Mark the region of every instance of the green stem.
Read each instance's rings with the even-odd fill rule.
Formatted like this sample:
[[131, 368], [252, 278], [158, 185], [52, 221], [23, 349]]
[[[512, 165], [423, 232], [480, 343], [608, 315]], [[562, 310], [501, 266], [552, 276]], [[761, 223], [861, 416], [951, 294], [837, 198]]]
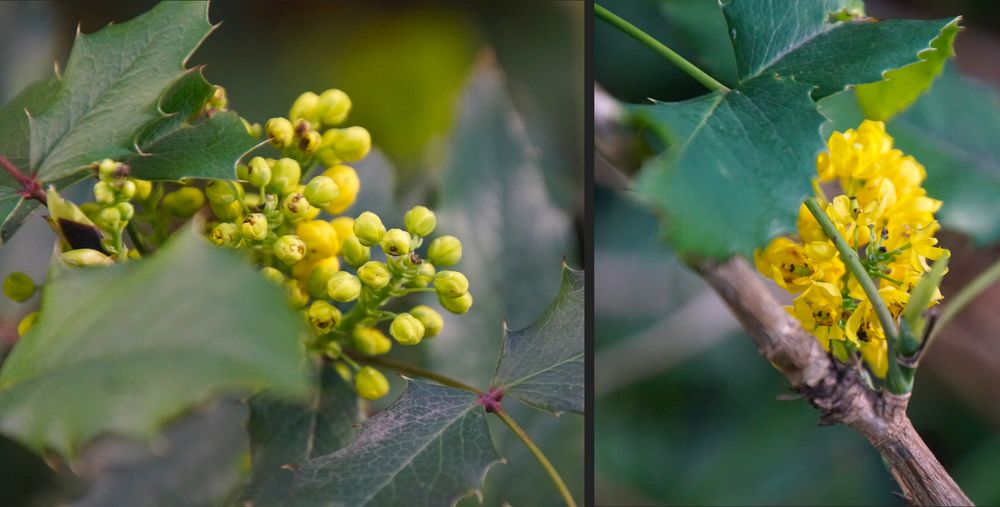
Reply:
[[594, 9], [596, 16], [642, 43], [667, 60], [712, 91], [729, 91], [730, 89], [675, 52], [640, 29], [595, 2]]
[[960, 290], [945, 306], [925, 344], [925, 348], [929, 347], [931, 343], [943, 328], [963, 309], [987, 289], [1000, 279], [1000, 258], [996, 262], [980, 273]]
[[906, 382], [901, 382], [902, 378], [896, 356], [895, 342], [898, 335], [898, 330], [892, 316], [880, 295], [876, 285], [865, 269], [856, 251], [850, 247], [840, 234], [827, 214], [820, 206], [814, 197], [808, 197], [804, 203], [816, 219], [827, 237], [832, 241], [839, 252], [846, 267], [857, 279], [872, 305], [883, 329], [888, 343], [889, 367], [889, 389], [896, 394], [904, 394], [910, 391]]
[[438, 373], [382, 356], [371, 356], [362, 354], [352, 351], [344, 351], [347, 356], [363, 364], [376, 365], [381, 366], [395, 370], [399, 372], [429, 379], [443, 385], [465, 390], [478, 394], [483, 394], [480, 390], [472, 386]]
[[144, 238], [132, 219], [127, 223], [126, 230], [134, 246], [139, 253], [144, 256], [150, 251], [148, 246], [146, 243]]
[[570, 491], [554, 467], [544, 454], [522, 428], [502, 409], [494, 413], [522, 440], [522, 441], [542, 466], [556, 486], [568, 507], [576, 507], [576, 504]]

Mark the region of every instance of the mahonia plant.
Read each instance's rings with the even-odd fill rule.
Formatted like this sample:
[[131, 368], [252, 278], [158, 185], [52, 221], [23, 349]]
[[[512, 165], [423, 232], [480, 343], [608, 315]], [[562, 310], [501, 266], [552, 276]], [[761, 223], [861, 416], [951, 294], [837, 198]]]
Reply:
[[[817, 175], [813, 182], [816, 198], [850, 248], [858, 252], [864, 270], [878, 285], [878, 293], [894, 319], [900, 319], [916, 286], [931, 268], [927, 260], [936, 260], [948, 255], [948, 251], [938, 246], [934, 235], [941, 228], [934, 216], [943, 203], [927, 196], [922, 184], [926, 176], [925, 168], [912, 157], [896, 149], [882, 122], [866, 120], [858, 128], [833, 133], [817, 159]], [[887, 338], [873, 305], [854, 273], [847, 269], [839, 250], [804, 203], [799, 210], [798, 238], [778, 237], [754, 254], [756, 269], [796, 297], [787, 310], [839, 360], [846, 362], [859, 354], [877, 378], [886, 378], [889, 362]], [[926, 306], [936, 305], [943, 298], [936, 286]], [[828, 191], [837, 193], [832, 199], [825, 198]]]
[[[128, 164], [108, 159], [92, 163], [94, 200], [78, 206], [62, 198], [51, 186], [46, 193], [50, 224], [61, 239], [60, 261], [70, 266], [106, 265], [140, 258], [145, 245], [159, 245], [169, 237], [175, 220], [189, 220], [208, 206], [203, 232], [218, 246], [242, 252], [265, 278], [286, 287], [290, 307], [301, 312], [312, 332], [303, 339], [310, 352], [328, 357], [345, 380], [353, 380], [358, 396], [372, 400], [386, 396], [390, 386], [385, 376], [372, 366], [361, 366], [343, 351], [346, 347], [369, 357], [388, 353], [394, 342], [408, 347], [441, 333], [444, 321], [437, 309], [418, 304], [407, 312], [395, 313], [382, 308], [394, 299], [418, 292], [435, 292], [442, 308], [456, 314], [466, 313], [474, 303], [465, 274], [449, 269], [462, 259], [462, 244], [457, 237], [445, 235], [434, 238], [419, 252], [438, 225], [433, 210], [417, 205], [402, 216], [405, 229], [387, 229], [376, 213], [367, 210], [354, 217], [344, 214], [355, 202], [361, 185], [356, 169], [344, 164], [362, 160], [371, 150], [370, 132], [359, 126], [339, 128], [351, 110], [351, 98], [341, 90], [331, 88], [318, 95], [309, 91], [296, 98], [287, 118], [270, 118], [264, 127], [270, 144], [281, 152], [279, 158], [252, 157], [247, 164], [238, 164], [234, 180], [211, 180], [202, 189], [193, 182], [175, 185], [132, 178]], [[35, 288], [32, 278], [15, 272], [4, 281], [4, 293], [18, 302], [30, 298]], [[207, 116], [226, 109], [226, 90], [218, 86], [203, 111]], [[37, 312], [27, 315], [17, 328], [23, 336], [38, 318]], [[248, 133], [259, 136], [261, 127], [244, 122]], [[124, 240], [127, 228], [136, 249], [130, 249]], [[323, 211], [335, 217], [330, 220], [319, 217]], [[387, 321], [389, 338], [382, 329]]]

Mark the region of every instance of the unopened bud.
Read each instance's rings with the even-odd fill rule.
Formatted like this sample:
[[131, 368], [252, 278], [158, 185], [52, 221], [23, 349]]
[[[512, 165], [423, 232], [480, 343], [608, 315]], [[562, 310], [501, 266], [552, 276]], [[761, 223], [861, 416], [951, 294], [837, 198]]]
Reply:
[[338, 89], [328, 89], [319, 95], [318, 102], [319, 116], [323, 124], [332, 126], [341, 124], [347, 117], [350, 111], [352, 104], [350, 99], [347, 94]]
[[412, 309], [409, 313], [418, 320], [420, 321], [424, 328], [424, 338], [430, 338], [439, 334], [443, 328], [444, 323], [441, 314], [430, 307], [425, 305], [420, 305]]
[[31, 277], [22, 272], [11, 272], [5, 279], [2, 286], [3, 292], [7, 297], [17, 302], [23, 302], [32, 297], [36, 289], [36, 285]]
[[470, 309], [473, 303], [473, 299], [470, 293], [465, 293], [464, 295], [453, 298], [449, 298], [438, 294], [438, 300], [442, 307], [448, 311], [455, 314], [464, 314]]
[[431, 210], [423, 206], [415, 206], [404, 215], [404, 220], [407, 231], [419, 237], [425, 237], [432, 233], [436, 226], [436, 216]]
[[362, 245], [356, 236], [352, 235], [343, 240], [341, 248], [341, 252], [346, 262], [352, 267], [357, 268], [364, 264], [370, 260], [370, 248]]
[[349, 302], [359, 298], [361, 291], [361, 281], [358, 277], [346, 272], [340, 271], [331, 275], [327, 284], [327, 293], [332, 300], [340, 302]]
[[389, 392], [389, 384], [384, 375], [377, 370], [369, 366], [363, 366], [355, 375], [355, 390], [360, 397], [371, 400], [375, 400], [383, 397]]
[[358, 277], [364, 285], [376, 290], [384, 288], [391, 281], [391, 274], [388, 268], [384, 263], [376, 261], [369, 261], [357, 269]]
[[292, 235], [285, 235], [278, 238], [273, 245], [273, 250], [276, 256], [283, 262], [288, 265], [294, 264], [303, 258], [306, 253], [306, 245], [298, 236]]
[[410, 234], [400, 229], [391, 229], [385, 233], [381, 242], [381, 248], [387, 255], [400, 256], [410, 253], [411, 239]]
[[292, 190], [298, 185], [301, 175], [301, 167], [298, 162], [290, 158], [282, 158], [273, 163], [271, 179], [267, 188], [272, 192], [278, 194], [283, 194]]
[[318, 300], [313, 302], [308, 311], [308, 321], [313, 328], [319, 335], [323, 335], [334, 329], [340, 323], [342, 316], [341, 311], [326, 301], [322, 300]]
[[267, 236], [268, 230], [268, 225], [267, 218], [262, 213], [252, 213], [245, 218], [241, 225], [240, 230], [243, 237], [249, 240], [261, 241]]
[[403, 345], [415, 345], [419, 343], [423, 337], [425, 330], [423, 324], [416, 318], [408, 313], [401, 313], [395, 317], [390, 326], [390, 333], [397, 342]]
[[205, 201], [205, 197], [201, 190], [195, 187], [182, 187], [164, 196], [162, 202], [164, 209], [174, 216], [182, 219], [191, 217], [201, 209]]
[[114, 263], [112, 259], [99, 251], [91, 249], [75, 249], [60, 254], [60, 259], [68, 265], [76, 267], [98, 266], [103, 265], [110, 265]]
[[439, 267], [450, 267], [460, 262], [462, 255], [462, 245], [458, 238], [449, 235], [439, 237], [433, 240], [429, 246], [427, 252], [429, 261]]
[[306, 186], [304, 191], [304, 195], [313, 206], [324, 208], [328, 206], [331, 202], [339, 196], [339, 188], [332, 178], [320, 175], [313, 178]]
[[224, 222], [217, 225], [212, 229], [210, 236], [212, 240], [216, 245], [224, 247], [235, 248], [240, 243], [240, 234], [237, 225], [233, 223]]
[[290, 146], [292, 142], [294, 134], [294, 130], [291, 122], [285, 118], [278, 117], [269, 119], [265, 125], [265, 129], [272, 145], [280, 149]]
[[365, 211], [356, 218], [353, 228], [355, 235], [362, 245], [369, 247], [380, 243], [385, 234], [386, 230], [379, 216], [369, 211]]
[[469, 288], [469, 282], [465, 275], [456, 271], [441, 271], [436, 274], [434, 278], [434, 288], [439, 295], [450, 298], [461, 296], [467, 293]]

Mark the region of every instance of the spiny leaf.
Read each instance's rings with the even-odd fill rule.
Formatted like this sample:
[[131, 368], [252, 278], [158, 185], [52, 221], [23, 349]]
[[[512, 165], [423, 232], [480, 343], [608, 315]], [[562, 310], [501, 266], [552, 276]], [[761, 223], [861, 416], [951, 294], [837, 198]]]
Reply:
[[264, 391], [249, 400], [250, 416], [247, 428], [250, 437], [252, 470], [250, 481], [244, 494], [246, 499], [260, 506], [280, 504], [290, 488], [293, 476], [291, 471], [296, 465], [319, 456], [331, 454], [343, 448], [354, 436], [354, 426], [361, 421], [356, 393], [351, 385], [343, 380], [332, 365], [328, 364], [320, 370], [312, 398], [307, 405]]
[[298, 506], [331, 505], [346, 507], [362, 506], [405, 505], [416, 507], [453, 505], [463, 497], [478, 493], [487, 472], [491, 466], [501, 460], [493, 446], [485, 418], [485, 412], [475, 396], [466, 391], [409, 380], [407, 390], [393, 405], [363, 423], [357, 438], [348, 446], [332, 454], [309, 460], [295, 469], [293, 487], [286, 504]]
[[932, 21], [904, 20], [875, 21], [871, 18], [838, 20], [837, 13], [850, 6], [844, 0], [815, 0], [803, 2], [791, 2], [767, 0], [731, 0], [724, 4], [723, 9], [733, 42], [741, 82], [763, 75], [779, 74], [815, 86], [814, 97], [818, 99], [841, 90], [849, 85], [881, 81], [885, 72], [919, 61], [918, 55], [936, 41], [949, 47], [955, 33], [947, 35], [943, 32], [955, 30], [958, 18]]
[[120, 159], [130, 154], [136, 133], [145, 125], [159, 118], [157, 107], [160, 97], [171, 84], [182, 76], [184, 63], [213, 28], [208, 19], [208, 3], [200, 1], [185, 2], [162, 2], [146, 13], [126, 23], [110, 25], [93, 34], [78, 33], [64, 72], [61, 77], [58, 98], [46, 111], [32, 113], [30, 121], [31, 143], [31, 169], [42, 181], [51, 181], [77, 171], [91, 162], [105, 158]]
[[506, 332], [503, 349], [491, 385], [504, 391], [505, 395], [519, 399], [533, 406], [558, 413], [564, 411], [583, 413], [584, 404], [584, 272], [564, 266], [562, 286], [558, 297], [538, 319], [524, 330]]
[[668, 237], [675, 249], [686, 254], [726, 257], [734, 253], [752, 254], [752, 250], [776, 235], [792, 231], [799, 205], [810, 189], [809, 180], [815, 172], [815, 155], [823, 146], [817, 131], [824, 120], [809, 95], [810, 87], [787, 79], [762, 77], [744, 83], [731, 93], [715, 93], [680, 103], [662, 103], [636, 109], [640, 121], [655, 123], [674, 135], [663, 135], [665, 143], [673, 143], [666, 152], [646, 162], [635, 186], [642, 196], [655, 207], [664, 211]]
[[304, 395], [308, 386], [299, 334], [303, 331], [301, 317], [288, 310], [282, 290], [266, 282], [235, 255], [212, 246], [192, 228], [182, 232], [157, 255], [145, 260], [112, 267], [75, 270], [55, 269], [43, 295], [40, 321], [18, 342], [0, 370], [0, 429], [38, 452], [47, 449], [72, 456], [88, 441], [108, 431], [135, 438], [148, 438], [169, 418], [221, 391], [255, 389], [267, 386], [290, 395]]
[[944, 202], [939, 214], [940, 221], [945, 227], [967, 234], [979, 245], [991, 244], [1000, 240], [1000, 208], [997, 197], [1000, 193], [1000, 149], [997, 141], [1000, 137], [1000, 95], [994, 87], [960, 75], [953, 69], [946, 69], [927, 95], [919, 99], [913, 107], [893, 119], [886, 127], [896, 140], [896, 147], [913, 156], [926, 167], [927, 177], [925, 184], [929, 195]]
[[959, 25], [960, 18], [956, 18], [941, 30], [940, 34], [931, 43], [929, 48], [919, 53], [920, 61], [885, 73], [883, 81], [858, 86], [855, 91], [859, 104], [869, 119], [886, 120], [910, 106], [915, 100], [929, 88], [936, 77], [941, 73], [948, 58], [954, 56], [953, 43], [961, 27]]

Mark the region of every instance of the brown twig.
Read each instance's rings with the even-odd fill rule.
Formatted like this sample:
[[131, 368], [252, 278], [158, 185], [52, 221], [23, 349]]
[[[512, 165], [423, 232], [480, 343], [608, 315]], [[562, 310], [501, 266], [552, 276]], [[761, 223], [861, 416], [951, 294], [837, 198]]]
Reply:
[[[844, 424], [854, 429], [867, 439], [885, 459], [906, 500], [915, 505], [974, 505], [949, 475], [915, 430], [906, 413], [909, 397], [870, 390], [853, 367], [833, 360], [823, 350], [816, 339], [804, 330], [799, 324], [774, 298], [757, 273], [743, 258], [736, 257], [724, 262], [692, 261], [691, 265], [724, 300], [753, 340], [764, 357], [785, 376], [792, 388], [821, 412], [820, 424]], [[596, 132], [622, 131], [619, 112], [604, 108], [611, 113], [603, 117], [596, 108], [595, 128]], [[613, 150], [602, 150], [600, 154], [612, 164], [621, 159], [621, 154]], [[605, 95], [594, 100], [608, 101]], [[604, 94], [599, 88], [595, 88], [595, 94]]]
[[22, 188], [17, 192], [21, 195], [27, 198], [35, 199], [43, 204], [47, 204], [47, 196], [40, 183], [35, 179], [24, 174], [9, 160], [4, 156], [0, 154], [0, 167], [12, 177]]

